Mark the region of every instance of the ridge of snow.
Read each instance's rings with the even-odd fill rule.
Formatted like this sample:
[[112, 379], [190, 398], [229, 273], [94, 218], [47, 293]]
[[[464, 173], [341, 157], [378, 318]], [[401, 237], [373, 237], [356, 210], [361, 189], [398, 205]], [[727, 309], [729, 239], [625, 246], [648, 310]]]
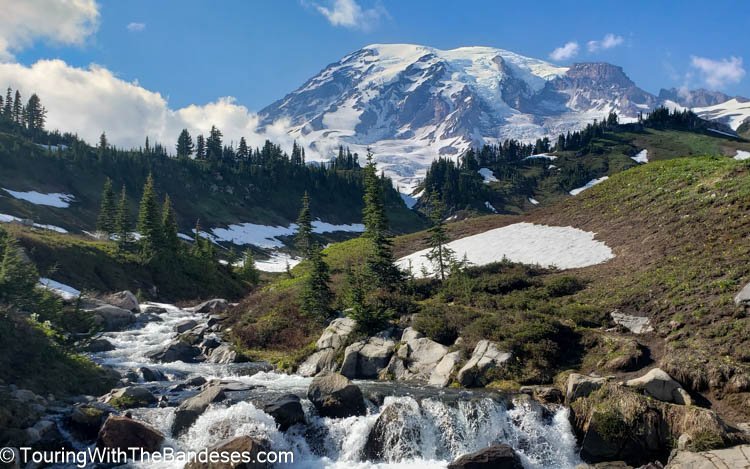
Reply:
[[750, 118], [750, 101], [745, 102], [739, 101], [736, 97], [729, 100], [712, 106], [692, 108], [692, 110], [701, 117], [713, 120], [725, 120], [732, 130], [736, 130], [746, 119]]
[[42, 276], [39, 280], [39, 285], [64, 299], [69, 300], [77, 298], [81, 295], [81, 291], [74, 288], [70, 286], [53, 280]]
[[[211, 233], [205, 233], [213, 242], [231, 242], [238, 245], [253, 245], [263, 248], [279, 248], [284, 245], [279, 238], [294, 235], [298, 226], [293, 223], [287, 226], [274, 226], [249, 223], [232, 224], [225, 228], [218, 227], [211, 229]], [[338, 225], [318, 220], [312, 221], [313, 232], [318, 234], [336, 232], [364, 232], [364, 224], [346, 224]]]
[[603, 176], [603, 177], [591, 180], [583, 186], [570, 191], [570, 195], [575, 196], [579, 194], [585, 190], [603, 182], [609, 178], [608, 176]]
[[60, 208], [66, 208], [76, 199], [73, 195], [62, 193], [43, 193], [35, 191], [14, 191], [3, 187], [2, 190], [8, 193], [13, 197], [17, 199], [26, 201], [36, 205], [42, 205]]

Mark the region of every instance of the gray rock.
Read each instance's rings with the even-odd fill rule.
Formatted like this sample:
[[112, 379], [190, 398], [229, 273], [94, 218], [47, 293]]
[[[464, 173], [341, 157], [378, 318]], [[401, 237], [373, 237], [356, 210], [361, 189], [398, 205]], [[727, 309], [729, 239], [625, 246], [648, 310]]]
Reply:
[[140, 313], [140, 306], [137, 298], [131, 291], [123, 291], [106, 296], [103, 301], [108, 304], [136, 313]]
[[337, 367], [336, 358], [336, 351], [330, 347], [326, 349], [317, 351], [305, 359], [302, 364], [298, 367], [297, 372], [300, 375], [306, 377], [311, 377], [323, 372], [335, 371]]
[[739, 306], [742, 305], [747, 306], [750, 302], [750, 283], [747, 283], [742, 289], [735, 297], [734, 300], [735, 304]]
[[88, 352], [95, 353], [105, 352], [114, 350], [115, 346], [108, 340], [99, 338], [100, 339], [93, 339], [85, 346], [84, 350]]
[[403, 332], [398, 353], [392, 357], [385, 371], [394, 379], [399, 380], [428, 381], [436, 367], [448, 352], [448, 348], [430, 339], [424, 337], [418, 332], [410, 327]]
[[461, 360], [461, 354], [457, 351], [446, 354], [436, 366], [430, 375], [428, 382], [428, 384], [435, 386], [444, 387], [449, 385], [453, 374]]
[[188, 331], [198, 325], [198, 322], [194, 320], [190, 319], [179, 322], [175, 327], [174, 330], [179, 334], [181, 334]]
[[494, 444], [494, 445], [484, 448], [473, 453], [463, 455], [448, 465], [448, 469], [523, 469], [523, 465], [518, 455], [512, 447], [506, 444]]
[[648, 395], [658, 400], [685, 405], [691, 405], [692, 401], [688, 393], [682, 388], [680, 384], [665, 372], [658, 368], [654, 368], [641, 377], [629, 380], [625, 384], [626, 386], [642, 390]]
[[85, 311], [92, 313], [95, 324], [100, 327], [104, 332], [119, 331], [133, 324], [136, 320], [135, 314], [131, 311], [111, 305], [102, 305], [90, 310]]
[[419, 413], [416, 403], [408, 403], [394, 402], [383, 409], [368, 435], [363, 451], [364, 458], [373, 462], [388, 460], [387, 453], [396, 454], [406, 460], [415, 458], [419, 456], [419, 443], [422, 438], [422, 428], [418, 421], [413, 418], [414, 413]]
[[344, 376], [351, 379], [359, 378], [364, 379], [368, 379], [377, 378], [381, 370], [387, 366], [394, 351], [396, 343], [385, 334], [381, 334], [370, 338], [366, 341], [357, 342], [347, 347], [344, 354], [344, 358], [340, 372]]
[[102, 426], [108, 415], [112, 413], [112, 408], [103, 404], [95, 403], [81, 404], [76, 405], [72, 408], [68, 418], [68, 422], [73, 429], [81, 436], [86, 439], [94, 439]]
[[161, 349], [147, 353], [146, 357], [152, 360], [166, 363], [178, 361], [181, 361], [185, 363], [195, 363], [201, 352], [200, 349], [193, 345], [177, 340], [167, 345]]
[[463, 386], [469, 387], [474, 386], [482, 386], [486, 384], [487, 379], [486, 375], [489, 371], [502, 366], [511, 359], [511, 353], [500, 351], [495, 343], [485, 340], [481, 340], [477, 344], [469, 360], [459, 371], [457, 377], [457, 381]]
[[160, 371], [152, 369], [147, 367], [142, 367], [138, 370], [142, 377], [144, 382], [168, 381], [167, 377]]
[[603, 377], [587, 376], [576, 373], [572, 373], [568, 377], [566, 389], [566, 402], [571, 403], [579, 398], [586, 397], [595, 391], [601, 388], [603, 384], [607, 382], [607, 379]]
[[228, 344], [223, 344], [211, 350], [206, 361], [210, 363], [223, 364], [236, 363], [240, 363], [248, 361], [247, 357], [237, 352]]
[[312, 403], [320, 415], [324, 417], [339, 418], [366, 414], [366, 408], [363, 396], [360, 388], [352, 383], [345, 377], [340, 374], [334, 373], [328, 373], [314, 378], [308, 389], [308, 398]]
[[105, 398], [105, 402], [119, 408], [123, 409], [140, 407], [144, 407], [154, 403], [157, 401], [155, 396], [147, 389], [141, 386], [130, 386], [128, 387], [116, 389], [109, 393]]
[[161, 307], [152, 305], [149, 305], [142, 309], [143, 314], [154, 315], [159, 315], [163, 314], [167, 312], [166, 308]]
[[304, 411], [301, 405], [300, 399], [297, 395], [290, 394], [279, 397], [272, 402], [264, 406], [264, 412], [272, 416], [279, 426], [279, 430], [283, 432], [292, 426], [298, 424], [305, 424], [306, 422]]
[[702, 469], [731, 468], [750, 468], [750, 445], [740, 445], [729, 448], [700, 452], [679, 451], [675, 452], [664, 469]]
[[356, 328], [356, 321], [350, 318], [337, 318], [332, 321], [324, 331], [316, 344], [317, 349], [320, 350], [331, 348], [331, 349], [338, 350], [345, 346], [348, 338]]
[[634, 334], [642, 334], [652, 332], [654, 331], [649, 318], [623, 314], [618, 312], [610, 313], [612, 318], [615, 323], [627, 329]]
[[208, 408], [209, 404], [223, 400], [225, 398], [224, 387], [219, 384], [211, 384], [198, 394], [182, 402], [176, 409], [171, 431], [173, 436], [178, 436], [192, 425], [203, 412]]
[[127, 452], [131, 448], [141, 448], [147, 452], [155, 452], [159, 450], [164, 440], [164, 435], [155, 429], [146, 424], [127, 417], [119, 417], [112, 415], [107, 419], [99, 433], [97, 439], [97, 447], [102, 448], [116, 448]]
[[[210, 458], [217, 454], [220, 458], [222, 455], [239, 454], [246, 455], [253, 461], [257, 460], [260, 452], [267, 452], [271, 449], [269, 442], [257, 440], [249, 436], [239, 436], [221, 442], [207, 450]], [[266, 469], [271, 467], [270, 464], [255, 462], [219, 462], [215, 463], [207, 462], [202, 462], [198, 460], [187, 463], [183, 469]]]
[[224, 299], [212, 299], [190, 308], [187, 308], [188, 311], [191, 311], [196, 313], [209, 315], [226, 311], [229, 307], [229, 303]]

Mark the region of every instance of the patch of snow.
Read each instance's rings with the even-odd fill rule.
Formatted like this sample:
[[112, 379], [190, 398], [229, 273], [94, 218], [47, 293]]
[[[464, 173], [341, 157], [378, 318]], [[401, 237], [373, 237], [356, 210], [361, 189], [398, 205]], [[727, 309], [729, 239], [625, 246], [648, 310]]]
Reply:
[[731, 137], [736, 138], [739, 136], [736, 134], [731, 133], [722, 131], [717, 129], [707, 129], [708, 131], [713, 132], [718, 134], [727, 136]]
[[[279, 238], [286, 236], [291, 236], [295, 234], [297, 227], [296, 223], [288, 226], [272, 226], [249, 223], [230, 224], [227, 228], [215, 228], [211, 230], [210, 238], [216, 242], [230, 242], [239, 245], [245, 245], [249, 244], [268, 249], [283, 247], [283, 244]], [[318, 220], [312, 222], [313, 232], [318, 234], [336, 232], [364, 232], [364, 224], [346, 224], [338, 225]]]
[[57, 145], [35, 144], [40, 147], [48, 150], [51, 151], [65, 150], [69, 147], [68, 146], [63, 144], [59, 145]]
[[13, 191], [6, 188], [1, 188], [15, 198], [29, 202], [36, 205], [42, 205], [60, 208], [67, 208], [75, 199], [73, 195], [62, 193], [42, 193], [35, 191], [29, 191], [25, 192], [21, 191]]
[[710, 106], [699, 108], [692, 108], [694, 112], [704, 119], [717, 120], [727, 123], [735, 131], [750, 115], [750, 102], [746, 101], [741, 101], [734, 98], [725, 102]]
[[411, 195], [404, 193], [399, 193], [406, 206], [410, 209], [414, 207], [416, 204], [418, 200], [418, 198], [412, 195]]
[[54, 225], [45, 224], [41, 224], [35, 223], [32, 225], [37, 228], [43, 229], [56, 232], [59, 233], [66, 234], [69, 232], [65, 229]]
[[483, 177], [485, 185], [493, 182], [497, 182], [499, 181], [495, 176], [491, 169], [487, 168], [482, 168], [478, 170], [479, 174]]
[[493, 212], [493, 213], [497, 213], [497, 211], [492, 204], [488, 201], [485, 202], [485, 207]]
[[177, 234], [178, 238], [191, 242], [193, 242], [195, 238], [192, 236], [187, 234], [181, 233], [179, 233]]
[[529, 202], [533, 204], [534, 205], [538, 205], [541, 203], [535, 199], [530, 197], [529, 199], [528, 197]]
[[579, 194], [585, 190], [590, 188], [608, 179], [608, 176], [603, 176], [603, 177], [591, 180], [585, 185], [581, 187], [574, 189], [570, 191], [570, 195], [574, 196]]
[[69, 232], [63, 228], [54, 225], [42, 224], [36, 223], [30, 220], [25, 220], [11, 215], [5, 214], [0, 214], [0, 223], [17, 223], [21, 224], [25, 226], [31, 226], [36, 228], [48, 230], [53, 231], [60, 233], [66, 234]]
[[750, 159], [750, 152], [741, 150], [736, 150], [736, 154], [733, 158], [736, 160], [740, 161]]
[[542, 154], [537, 154], [528, 156], [524, 158], [525, 160], [532, 159], [541, 159], [556, 160], [558, 157], [555, 155], [553, 155], [545, 153], [540, 153]]
[[69, 300], [74, 299], [80, 296], [81, 293], [82, 292], [68, 285], [55, 281], [51, 279], [42, 277], [39, 281], [40, 286], [48, 290], [64, 299]]
[[291, 269], [302, 261], [300, 259], [283, 252], [273, 251], [268, 259], [264, 260], [256, 260], [255, 265], [257, 269], [266, 272], [285, 272], [287, 268], [287, 264]]
[[648, 158], [648, 149], [644, 149], [639, 152], [639, 153], [632, 157], [631, 157], [635, 162], [640, 163], [646, 163], [649, 161]]
[[[467, 258], [470, 264], [479, 266], [501, 261], [505, 258], [514, 262], [566, 269], [584, 267], [602, 263], [614, 257], [612, 250], [603, 242], [594, 239], [595, 233], [585, 231], [570, 227], [561, 227], [541, 225], [523, 222], [487, 231], [483, 233], [459, 239], [448, 243], [447, 247], [453, 250], [458, 259]], [[403, 269], [408, 269], [410, 260], [413, 274], [421, 275], [424, 266], [429, 275], [433, 270], [432, 264], [426, 257], [430, 250], [425, 249], [399, 259], [396, 264]]]

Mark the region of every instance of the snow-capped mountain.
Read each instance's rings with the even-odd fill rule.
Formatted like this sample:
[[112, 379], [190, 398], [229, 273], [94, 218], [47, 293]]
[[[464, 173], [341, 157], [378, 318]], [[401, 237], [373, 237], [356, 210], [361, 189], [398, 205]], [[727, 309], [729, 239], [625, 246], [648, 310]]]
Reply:
[[500, 49], [485, 47], [465, 47], [449, 50], [406, 44], [378, 44], [365, 47], [328, 66], [298, 89], [260, 111], [261, 125], [283, 125], [322, 159], [329, 159], [341, 143], [362, 154], [367, 146], [373, 147], [379, 167], [388, 173], [405, 193], [417, 185], [432, 160], [439, 156], [457, 155], [470, 146], [510, 138], [527, 141], [579, 128], [614, 111], [624, 120], [633, 119], [641, 112], [649, 111], [661, 102], [659, 98], [637, 87], [619, 67], [604, 63], [584, 63], [562, 67]]

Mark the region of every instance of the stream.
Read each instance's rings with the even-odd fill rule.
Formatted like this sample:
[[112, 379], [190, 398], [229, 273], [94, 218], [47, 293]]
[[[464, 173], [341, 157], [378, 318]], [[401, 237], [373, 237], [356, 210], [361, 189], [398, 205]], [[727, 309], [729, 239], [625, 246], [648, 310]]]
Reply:
[[[496, 442], [507, 443], [516, 450], [526, 468], [573, 468], [580, 462], [566, 407], [551, 411], [532, 401], [488, 392], [409, 385], [398, 382], [356, 381], [365, 396], [379, 395], [379, 406], [368, 400], [368, 414], [364, 416], [335, 419], [319, 417], [306, 395], [311, 379], [269, 371], [260, 363], [213, 364], [209, 363], [158, 363], [147, 358], [147, 354], [163, 346], [176, 336], [175, 326], [188, 318], [205, 325], [207, 316], [164, 304], [149, 303], [141, 306], [157, 306], [165, 309], [160, 321], [145, 322], [125, 331], [102, 334], [116, 347], [111, 351], [92, 354], [92, 358], [100, 364], [113, 367], [125, 375], [141, 366], [160, 371], [170, 380], [137, 384], [148, 388], [157, 397], [166, 396], [167, 406], [131, 409], [132, 417], [145, 422], [167, 435], [164, 446], [180, 450], [200, 451], [230, 437], [246, 435], [269, 441], [273, 450], [294, 451], [294, 463], [285, 466], [299, 468], [443, 468], [460, 455], [478, 450]], [[178, 385], [196, 377], [232, 382], [226, 400], [211, 405], [188, 430], [176, 438], [169, 434], [176, 405], [199, 391], [193, 388], [173, 389]], [[262, 411], [264, 403], [285, 394], [295, 394], [301, 397], [308, 425], [295, 425], [283, 433], [279, 431], [273, 418]], [[397, 405], [398, 417], [386, 432], [387, 450], [382, 462], [363, 461], [362, 452], [371, 430], [382, 411], [390, 405]], [[150, 463], [148, 467], [180, 467]]]

